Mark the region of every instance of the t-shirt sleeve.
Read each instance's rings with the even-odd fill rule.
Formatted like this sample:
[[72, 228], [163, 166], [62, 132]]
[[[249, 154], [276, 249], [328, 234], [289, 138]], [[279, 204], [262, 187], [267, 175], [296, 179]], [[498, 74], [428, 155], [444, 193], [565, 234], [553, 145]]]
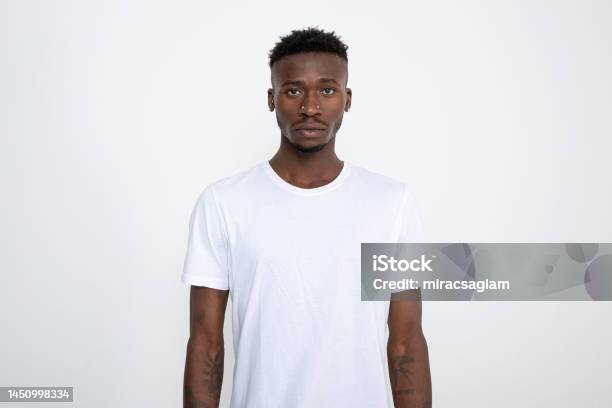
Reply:
[[229, 290], [229, 270], [228, 266], [229, 252], [226, 226], [212, 186], [208, 186], [199, 197], [191, 214], [189, 228], [188, 243], [181, 280], [186, 284], [197, 286], [204, 286], [221, 290]]
[[400, 224], [399, 229], [398, 242], [405, 242], [420, 243], [424, 242], [425, 237], [421, 213], [419, 205], [413, 192], [405, 184], [404, 189], [402, 210], [400, 216]]

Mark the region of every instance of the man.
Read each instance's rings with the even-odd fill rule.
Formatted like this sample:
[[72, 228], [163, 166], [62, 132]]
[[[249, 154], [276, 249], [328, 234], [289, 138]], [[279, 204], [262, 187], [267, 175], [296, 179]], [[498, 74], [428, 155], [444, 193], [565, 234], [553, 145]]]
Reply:
[[421, 227], [414, 197], [404, 184], [338, 159], [334, 149], [336, 133], [351, 105], [352, 91], [347, 87], [348, 73], [347, 46], [334, 34], [310, 27], [281, 38], [269, 54], [272, 88], [268, 90], [268, 108], [275, 112], [281, 135], [280, 147], [272, 159], [236, 175], [212, 183], [201, 194], [191, 215], [189, 240], [182, 281], [190, 285], [190, 329], [184, 378], [184, 407], [218, 407], [222, 382], [224, 354], [223, 325], [228, 294], [232, 295], [232, 316], [235, 357], [234, 379], [231, 408], [378, 408], [392, 406], [388, 395], [387, 366], [395, 407], [431, 407], [431, 386], [427, 346], [421, 327], [421, 299], [386, 302], [361, 302], [360, 242], [422, 242]]

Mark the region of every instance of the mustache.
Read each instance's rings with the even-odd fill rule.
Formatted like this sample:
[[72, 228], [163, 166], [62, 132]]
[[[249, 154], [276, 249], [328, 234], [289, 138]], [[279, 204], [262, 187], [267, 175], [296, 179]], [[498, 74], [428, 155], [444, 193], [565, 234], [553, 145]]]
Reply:
[[324, 122], [317, 120], [310, 120], [306, 121], [302, 121], [294, 124], [294, 127], [297, 128], [301, 126], [306, 126], [319, 125], [325, 128], [327, 128], [326, 122], [325, 124]]

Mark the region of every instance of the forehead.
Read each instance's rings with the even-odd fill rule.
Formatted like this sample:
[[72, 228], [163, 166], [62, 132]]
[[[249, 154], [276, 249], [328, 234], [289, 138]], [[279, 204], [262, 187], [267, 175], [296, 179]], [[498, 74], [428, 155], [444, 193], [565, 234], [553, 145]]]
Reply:
[[279, 85], [288, 80], [316, 80], [321, 77], [335, 79], [338, 83], [343, 84], [346, 82], [347, 68], [347, 63], [337, 55], [332, 53], [318, 52], [305, 52], [286, 56], [277, 61], [272, 68], [272, 81], [274, 86]]

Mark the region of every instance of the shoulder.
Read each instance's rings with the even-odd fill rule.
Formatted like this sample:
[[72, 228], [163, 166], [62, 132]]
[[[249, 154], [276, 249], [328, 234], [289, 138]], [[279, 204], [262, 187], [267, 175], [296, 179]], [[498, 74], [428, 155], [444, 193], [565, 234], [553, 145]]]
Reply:
[[414, 199], [414, 193], [408, 184], [394, 177], [388, 176], [368, 169], [358, 165], [352, 164], [352, 171], [354, 176], [354, 179], [359, 185], [375, 194], [380, 194], [386, 197], [390, 195], [398, 197], [403, 201]]
[[257, 178], [259, 177], [260, 163], [240, 172], [212, 181], [200, 192], [198, 200], [199, 201], [210, 199], [217, 201], [222, 200], [240, 199], [242, 197], [249, 194], [251, 189], [257, 184]]

